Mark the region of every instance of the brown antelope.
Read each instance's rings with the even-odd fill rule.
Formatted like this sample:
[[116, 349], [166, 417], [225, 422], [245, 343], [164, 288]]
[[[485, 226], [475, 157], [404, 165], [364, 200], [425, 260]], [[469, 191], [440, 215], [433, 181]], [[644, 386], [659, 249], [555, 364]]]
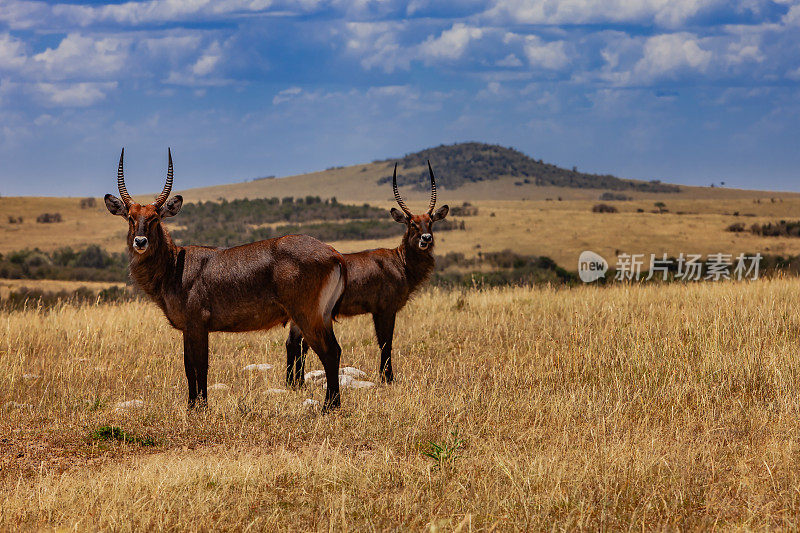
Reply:
[[[339, 310], [339, 316], [353, 316], [367, 313], [372, 314], [377, 340], [381, 350], [380, 375], [383, 382], [393, 382], [391, 358], [392, 345], [396, 314], [403, 308], [413, 293], [427, 280], [434, 268], [433, 248], [434, 244], [432, 228], [434, 222], [444, 219], [450, 210], [446, 204], [434, 212], [436, 201], [436, 184], [431, 165], [428, 161], [431, 185], [431, 197], [428, 211], [421, 215], [413, 215], [400, 196], [396, 181], [396, 164], [393, 176], [394, 197], [403, 212], [393, 207], [390, 212], [396, 222], [406, 224], [406, 231], [399, 247], [391, 249], [376, 249], [354, 253], [344, 254], [347, 274], [347, 285]], [[296, 387], [302, 385], [305, 355], [308, 349], [302, 330], [297, 324], [292, 323], [286, 344], [287, 352], [287, 384]]]
[[268, 329], [291, 320], [321, 359], [329, 383], [324, 404], [325, 409], [339, 406], [338, 370], [341, 350], [331, 326], [346, 283], [346, 266], [341, 255], [331, 247], [309, 236], [291, 235], [224, 249], [201, 246], [176, 246], [162, 223], [163, 218], [176, 216], [184, 201], [180, 195], [169, 198], [173, 180], [173, 168], [170, 150], [166, 183], [161, 193], [152, 204], [142, 205], [134, 202], [125, 187], [123, 172], [124, 148], [118, 165], [118, 186], [120, 198], [105, 194], [105, 203], [110, 213], [126, 218], [129, 227], [127, 239], [131, 278], [161, 309], [172, 326], [183, 332], [185, 370], [188, 384], [189, 406], [204, 405], [207, 400], [208, 334], [212, 331], [242, 332]]

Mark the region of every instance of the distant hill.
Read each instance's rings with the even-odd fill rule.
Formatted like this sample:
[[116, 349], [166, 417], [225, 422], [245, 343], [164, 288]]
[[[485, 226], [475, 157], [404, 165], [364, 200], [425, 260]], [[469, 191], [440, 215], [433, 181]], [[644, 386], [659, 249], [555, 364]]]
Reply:
[[[505, 177], [517, 178], [523, 183], [532, 183], [538, 186], [548, 186], [629, 191], [675, 193], [680, 191], [680, 187], [655, 180], [647, 182], [623, 179], [607, 174], [603, 175], [586, 173], [566, 169], [534, 159], [515, 149], [506, 147], [475, 142], [439, 146], [409, 154], [398, 160], [398, 184], [410, 186], [422, 191], [429, 188], [429, 177], [427, 169], [427, 159], [433, 163], [435, 174], [441, 178], [436, 182], [444, 188], [455, 189], [467, 183], [495, 180]], [[391, 182], [391, 174], [378, 179], [379, 186]]]

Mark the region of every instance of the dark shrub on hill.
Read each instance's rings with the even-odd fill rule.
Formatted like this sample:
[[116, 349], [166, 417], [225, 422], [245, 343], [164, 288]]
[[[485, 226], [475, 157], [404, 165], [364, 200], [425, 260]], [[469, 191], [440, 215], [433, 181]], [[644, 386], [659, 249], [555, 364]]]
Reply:
[[478, 207], [474, 206], [468, 202], [464, 202], [461, 206], [452, 206], [450, 209], [450, 216], [477, 216], [479, 212]]
[[800, 237], [800, 221], [790, 221], [782, 220], [778, 223], [754, 224], [751, 227], [751, 232], [757, 235], [768, 236]]
[[744, 232], [745, 230], [745, 224], [743, 223], [733, 223], [726, 228], [727, 231], [732, 232], [737, 232], [735, 233]]
[[592, 212], [599, 213], [616, 213], [619, 211], [616, 207], [606, 204], [597, 204], [592, 208]]
[[42, 213], [37, 218], [37, 223], [57, 223], [62, 222], [62, 217], [60, 213]]

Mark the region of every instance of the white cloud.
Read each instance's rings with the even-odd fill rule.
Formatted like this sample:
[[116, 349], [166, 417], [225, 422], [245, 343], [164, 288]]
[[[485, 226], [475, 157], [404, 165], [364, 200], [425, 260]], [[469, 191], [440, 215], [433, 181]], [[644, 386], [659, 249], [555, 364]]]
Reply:
[[302, 89], [299, 87], [291, 87], [286, 89], [282, 90], [274, 97], [272, 101], [273, 105], [277, 105], [291, 100], [296, 97], [302, 93]]
[[795, 4], [797, 5], [792, 5], [782, 19], [782, 22], [787, 25], [800, 26], [800, 4]]
[[361, 56], [360, 65], [366, 69], [379, 68], [385, 72], [390, 73], [400, 69], [406, 70], [410, 68], [410, 63], [414, 55], [413, 51], [407, 48], [401, 47], [398, 41], [399, 34], [404, 25], [400, 23], [380, 22], [350, 22], [346, 24], [347, 33], [346, 46], [348, 53]]
[[723, 0], [560, 0], [495, 0], [493, 6], [486, 11], [486, 16], [492, 20], [503, 23], [542, 24], [579, 24], [608, 22], [613, 23], [627, 22], [650, 23], [671, 27], [675, 27], [703, 12], [724, 4]]
[[443, 31], [439, 37], [428, 36], [428, 39], [419, 45], [419, 56], [424, 59], [459, 59], [465, 52], [470, 42], [481, 39], [484, 33], [482, 29], [476, 27], [468, 26], [462, 23], [456, 23], [449, 29]]
[[206, 76], [212, 73], [222, 58], [222, 50], [218, 42], [214, 41], [211, 45], [195, 63], [192, 67], [192, 73], [199, 76]]
[[534, 35], [530, 35], [525, 38], [524, 48], [525, 55], [530, 65], [535, 68], [543, 68], [553, 70], [557, 70], [563, 68], [569, 63], [569, 59], [566, 53], [564, 41], [545, 42], [539, 37]]
[[[100, 23], [114, 23], [135, 26], [158, 23], [189, 20], [212, 20], [220, 17], [273, 12], [282, 7], [271, 0], [172, 0], [129, 1], [118, 4], [94, 5], [82, 5], [21, 0], [0, 0], [0, 19], [14, 28], [28, 28], [47, 24], [60, 27], [86, 27]], [[307, 11], [317, 9], [320, 3], [315, 0], [307, 0], [298, 2], [284, 2], [285, 6], [295, 10]]]
[[74, 107], [86, 107], [106, 98], [106, 94], [117, 87], [117, 82], [103, 82], [99, 83], [85, 82], [83, 83], [39, 83], [34, 86], [36, 92], [42, 97], [46, 104], [55, 106]]
[[694, 34], [683, 32], [659, 35], [648, 38], [644, 45], [643, 56], [634, 67], [634, 75], [637, 79], [647, 81], [669, 76], [682, 71], [691, 70], [703, 73], [708, 67], [713, 55], [711, 51], [703, 49]]
[[495, 62], [495, 66], [506, 67], [520, 67], [524, 64], [515, 54], [511, 53], [504, 58]]
[[27, 59], [24, 43], [20, 40], [15, 38], [8, 33], [0, 34], [0, 70], [13, 70], [21, 68], [25, 63]]
[[166, 79], [166, 83], [180, 85], [201, 87], [220, 86], [232, 84], [234, 80], [224, 77], [222, 70], [227, 63], [226, 59], [232, 53], [230, 41], [222, 43], [214, 39], [197, 57], [197, 50], [190, 49], [195, 43], [190, 43], [184, 53], [172, 59], [172, 69]]
[[94, 38], [85, 36], [77, 33], [66, 35], [56, 48], [49, 48], [42, 52], [33, 56], [33, 66], [49, 79], [62, 79], [81, 76], [91, 79], [106, 78], [116, 74], [127, 66], [129, 51], [132, 41], [128, 39], [122, 39], [110, 37]]
[[765, 57], [760, 48], [759, 44], [755, 42], [731, 42], [727, 47], [725, 58], [729, 65], [738, 65], [743, 63], [752, 62], [760, 63], [764, 61]]

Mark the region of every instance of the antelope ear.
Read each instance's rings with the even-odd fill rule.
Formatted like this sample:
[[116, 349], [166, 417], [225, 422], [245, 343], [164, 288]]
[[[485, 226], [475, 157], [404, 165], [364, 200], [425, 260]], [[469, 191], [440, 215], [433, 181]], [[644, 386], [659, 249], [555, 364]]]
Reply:
[[171, 217], [177, 215], [180, 210], [182, 206], [183, 199], [181, 195], [176, 195], [166, 201], [164, 205], [159, 209], [159, 214], [162, 219], [164, 218]]
[[431, 217], [432, 222], [444, 219], [449, 212], [449, 205], [444, 205], [435, 211]]
[[118, 198], [110, 194], [106, 194], [104, 198], [105, 204], [109, 212], [113, 215], [127, 217], [128, 210], [124, 203]]
[[407, 219], [406, 217], [402, 212], [395, 208], [391, 208], [390, 212], [395, 221], [399, 223], [407, 223]]

